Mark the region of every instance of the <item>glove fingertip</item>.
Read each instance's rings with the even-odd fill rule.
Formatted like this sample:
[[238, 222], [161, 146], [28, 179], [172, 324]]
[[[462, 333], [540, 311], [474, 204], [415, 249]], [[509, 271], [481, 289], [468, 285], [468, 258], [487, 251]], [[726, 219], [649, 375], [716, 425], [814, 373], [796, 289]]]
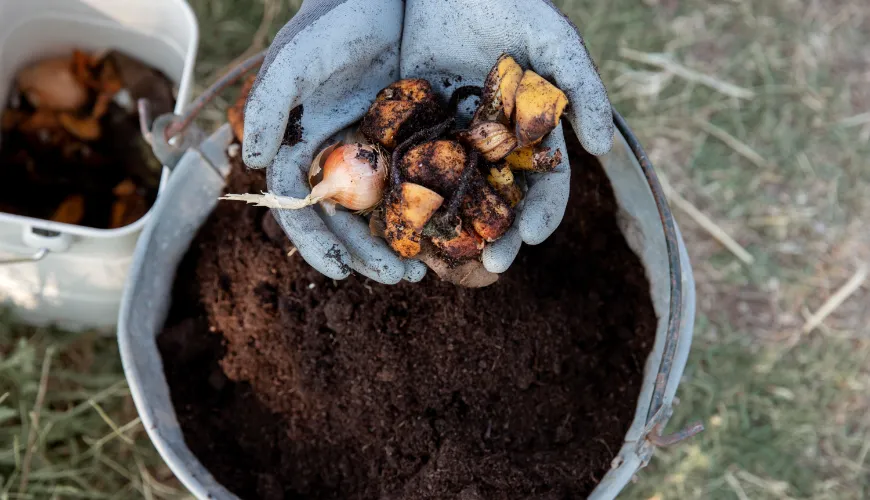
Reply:
[[576, 132], [579, 140], [584, 149], [591, 154], [597, 156], [601, 156], [607, 154], [612, 148], [614, 141], [614, 123], [612, 118], [612, 114], [609, 110], [605, 116], [597, 116], [592, 113], [577, 113], [571, 118], [572, 126]]
[[429, 268], [421, 261], [415, 259], [405, 260], [405, 266], [403, 280], [413, 283], [418, 283], [424, 278]]
[[594, 75], [581, 79], [572, 81], [579, 82], [568, 86], [565, 91], [569, 99], [569, 108], [567, 117], [581, 144], [590, 154], [600, 156], [609, 152], [613, 144], [615, 127], [613, 117], [613, 110], [603, 83], [596, 73]]
[[266, 138], [261, 129], [257, 129], [254, 125], [249, 126], [246, 122], [244, 137], [242, 147], [242, 159], [247, 167], [257, 169], [262, 169], [268, 167], [272, 162], [280, 147], [280, 142], [276, 141], [271, 138]]
[[364, 276], [385, 285], [393, 285], [399, 283], [404, 277], [405, 268], [400, 261], [396, 262], [389, 260], [364, 261], [355, 255], [351, 255], [350, 260], [350, 265], [355, 271]]
[[521, 234], [515, 226], [509, 230], [503, 237], [494, 243], [485, 247], [482, 256], [482, 262], [486, 270], [492, 273], [500, 274], [508, 270], [515, 259], [519, 251], [522, 244]]
[[320, 273], [332, 279], [341, 280], [348, 277], [353, 269], [349, 263], [353, 263], [353, 258], [340, 243], [336, 243], [325, 254], [306, 257], [303, 251], [300, 248], [300, 253], [307, 262]]
[[526, 210], [522, 213], [519, 223], [519, 231], [522, 241], [530, 245], [538, 245], [547, 239], [556, 229], [564, 214], [564, 208], [561, 212], [546, 210], [534, 210], [527, 206]]
[[280, 64], [274, 63], [270, 66], [262, 68], [246, 101], [244, 109], [244, 116], [242, 158], [246, 165], [252, 168], [264, 168], [269, 166], [281, 146], [291, 109], [295, 106], [294, 100], [297, 96], [297, 89], [291, 74]]

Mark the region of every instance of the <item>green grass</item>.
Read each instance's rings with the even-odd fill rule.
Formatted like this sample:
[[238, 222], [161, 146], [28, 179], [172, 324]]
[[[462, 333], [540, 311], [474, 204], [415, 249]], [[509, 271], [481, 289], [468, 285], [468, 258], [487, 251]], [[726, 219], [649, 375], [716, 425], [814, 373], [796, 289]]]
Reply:
[[[699, 418], [708, 426], [703, 434], [672, 448], [661, 450], [625, 494], [626, 498], [690, 499], [801, 498], [856, 499], [870, 497], [870, 359], [866, 287], [856, 291], [818, 329], [802, 334], [805, 318], [847, 281], [861, 264], [870, 262], [870, 238], [867, 234], [870, 142], [870, 6], [860, 0], [801, 1], [797, 0], [566, 0], [559, 3], [581, 28], [616, 106], [626, 116], [658, 168], [677, 191], [751, 252], [756, 262], [744, 266], [684, 212], [675, 212], [688, 243], [698, 284], [699, 319], [672, 429]], [[5, 317], [0, 326], [0, 498], [176, 498], [184, 495], [148, 443], [129, 400], [112, 339], [11, 326]], [[192, 0], [201, 24], [202, 39], [197, 74], [202, 89], [222, 67], [249, 48], [257, 31], [268, 39], [287, 20], [298, 1]], [[667, 54], [671, 68], [688, 69], [752, 92], [752, 98], [733, 98], [685, 75], [642, 62], [657, 53]], [[230, 94], [204, 115], [205, 121], [219, 122]], [[45, 400], [35, 408], [42, 379], [48, 384]], [[26, 493], [18, 495], [28, 460]], [[261, 26], [264, 11], [274, 9], [271, 21]], [[35, 450], [26, 458], [29, 438]]]
[[188, 495], [173, 482], [171, 474], [150, 445], [138, 419], [121, 372], [121, 365], [114, 340], [89, 333], [74, 335], [54, 330], [15, 326], [6, 314], [0, 320], [0, 459], [0, 498], [118, 498], [181, 498]]

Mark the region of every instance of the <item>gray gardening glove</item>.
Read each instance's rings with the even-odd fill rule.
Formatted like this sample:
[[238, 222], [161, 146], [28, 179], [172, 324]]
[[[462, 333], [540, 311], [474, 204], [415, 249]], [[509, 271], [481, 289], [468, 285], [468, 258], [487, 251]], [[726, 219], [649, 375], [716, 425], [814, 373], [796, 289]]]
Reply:
[[[555, 82], [567, 95], [569, 102], [566, 115], [585, 149], [596, 156], [606, 154], [612, 146], [614, 130], [611, 107], [603, 84], [575, 25], [548, 0], [406, 0], [400, 67], [402, 78], [418, 77], [428, 79], [442, 96], [449, 96], [455, 88], [465, 85], [482, 85], [490, 69], [502, 53], [509, 53], [520, 64]], [[516, 256], [522, 243], [539, 244], [549, 237], [561, 222], [569, 198], [570, 168], [561, 125], [550, 134], [543, 145], [563, 152], [564, 162], [551, 173], [527, 175], [529, 188], [514, 225], [501, 239], [484, 249], [483, 263], [487, 270], [497, 273], [506, 271]]]
[[[278, 195], [303, 198], [310, 192], [307, 175], [312, 159], [328, 139], [363, 116], [377, 92], [398, 78], [398, 63], [404, 4], [401, 0], [306, 0], [296, 15], [277, 35], [271, 46], [246, 104], [243, 149], [243, 160], [250, 168], [267, 168], [267, 184], [270, 191]], [[403, 279], [418, 281], [424, 276], [427, 267], [418, 261], [400, 259], [381, 238], [372, 237], [365, 219], [345, 211], [339, 211], [333, 216], [325, 215], [319, 206], [298, 210], [273, 210], [275, 217], [305, 260], [320, 272], [334, 279], [344, 279], [354, 270], [381, 283], [394, 284]], [[281, 145], [290, 110], [302, 104], [302, 141], [292, 146]]]

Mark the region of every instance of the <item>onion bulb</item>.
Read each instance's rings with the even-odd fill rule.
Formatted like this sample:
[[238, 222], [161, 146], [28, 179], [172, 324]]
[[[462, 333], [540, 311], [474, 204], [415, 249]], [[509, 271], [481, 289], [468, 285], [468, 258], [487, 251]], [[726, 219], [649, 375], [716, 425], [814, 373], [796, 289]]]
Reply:
[[272, 193], [254, 194], [227, 194], [220, 199], [243, 201], [270, 208], [287, 209], [298, 209], [313, 205], [319, 202], [325, 206], [327, 212], [333, 213], [332, 207], [337, 204], [354, 211], [361, 211], [373, 208], [382, 200], [386, 186], [387, 164], [382, 154], [372, 145], [354, 144], [334, 145], [321, 152], [312, 163], [309, 173], [309, 181], [316, 181], [309, 195], [304, 198], [297, 198], [276, 195]]
[[87, 91], [84, 85], [77, 80], [72, 71], [72, 64], [67, 57], [44, 60], [22, 69], [17, 76], [17, 83], [20, 90], [27, 98], [34, 107], [62, 111], [72, 111], [84, 105], [87, 98]]

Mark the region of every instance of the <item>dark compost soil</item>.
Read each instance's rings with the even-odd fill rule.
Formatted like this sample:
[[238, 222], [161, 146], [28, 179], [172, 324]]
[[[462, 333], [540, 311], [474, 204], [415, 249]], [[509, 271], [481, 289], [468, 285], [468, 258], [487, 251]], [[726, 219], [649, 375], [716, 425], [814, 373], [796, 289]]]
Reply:
[[[158, 339], [176, 411], [190, 448], [221, 483], [244, 499], [561, 499], [585, 497], [609, 468], [632, 419], [642, 379], [643, 366], [654, 339], [656, 323], [644, 271], [616, 226], [614, 194], [598, 163], [581, 149], [571, 142], [573, 173], [571, 202], [561, 227], [544, 245], [524, 247], [512, 268], [495, 285], [479, 290], [462, 289], [429, 276], [420, 284], [383, 285], [355, 276], [338, 283], [315, 272], [297, 255], [286, 257], [290, 247], [266, 210], [237, 203], [221, 203], [201, 230], [179, 269], [170, 319]], [[229, 192], [258, 192], [264, 187], [263, 174], [238, 168], [231, 175]]]

